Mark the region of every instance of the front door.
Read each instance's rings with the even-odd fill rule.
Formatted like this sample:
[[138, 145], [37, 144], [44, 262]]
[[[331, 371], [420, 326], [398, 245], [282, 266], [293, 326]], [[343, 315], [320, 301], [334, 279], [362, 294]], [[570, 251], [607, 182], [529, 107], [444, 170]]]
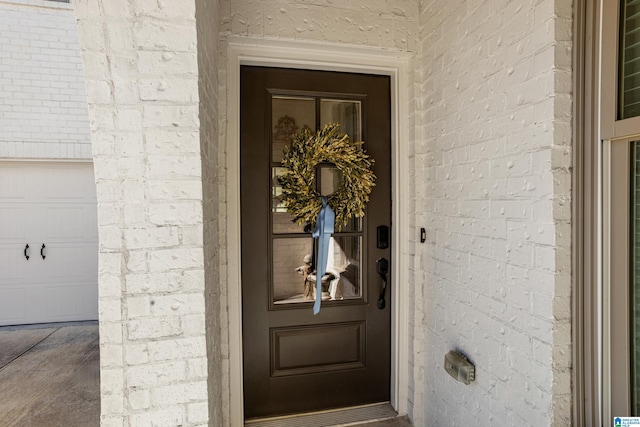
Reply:
[[[296, 413], [388, 401], [390, 394], [390, 330], [392, 286], [386, 291], [386, 304], [379, 308], [383, 279], [376, 269], [376, 260], [390, 260], [390, 239], [391, 215], [390, 168], [390, 79], [386, 76], [243, 66], [241, 70], [241, 214], [244, 402], [245, 419]], [[364, 218], [354, 219], [331, 239], [320, 314], [313, 315], [311, 296], [305, 290], [306, 270], [313, 267], [314, 244], [308, 227], [294, 223], [279, 199], [280, 190], [278, 180], [283, 152], [293, 133], [307, 127], [314, 131], [329, 123], [337, 123], [354, 140], [362, 140], [367, 154], [374, 160], [373, 171], [377, 178]], [[331, 165], [323, 165], [316, 170], [316, 186], [322, 194], [330, 194], [339, 179]]]

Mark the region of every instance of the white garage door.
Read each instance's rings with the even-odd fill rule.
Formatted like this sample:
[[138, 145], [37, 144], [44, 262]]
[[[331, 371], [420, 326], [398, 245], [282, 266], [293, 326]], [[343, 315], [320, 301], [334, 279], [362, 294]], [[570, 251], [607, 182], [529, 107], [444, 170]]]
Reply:
[[0, 325], [9, 325], [84, 320], [95, 320], [98, 316], [97, 267], [98, 251], [96, 203], [96, 196], [92, 165], [79, 163], [0, 163]]

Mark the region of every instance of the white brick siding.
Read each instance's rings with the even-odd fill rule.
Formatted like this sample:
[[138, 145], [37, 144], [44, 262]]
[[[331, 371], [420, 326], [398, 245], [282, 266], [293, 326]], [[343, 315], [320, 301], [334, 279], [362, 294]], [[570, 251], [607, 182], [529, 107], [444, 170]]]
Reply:
[[[220, 15], [218, 0], [196, 0], [195, 4], [197, 21], [199, 96], [200, 153], [202, 164], [202, 207], [204, 215], [203, 227], [204, 245], [206, 346], [208, 359], [202, 364], [209, 369], [199, 371], [200, 366], [196, 364], [189, 366], [194, 373], [207, 372], [208, 392], [208, 404], [194, 403], [187, 406], [188, 422], [194, 425], [208, 420], [209, 425], [223, 426], [230, 425], [229, 412], [230, 389], [228, 356], [226, 357], [229, 337], [225, 280], [221, 273], [221, 260], [224, 249], [220, 231], [224, 226], [221, 213], [223, 209], [220, 193], [224, 194], [218, 179], [225, 169], [219, 159], [220, 145], [219, 127], [224, 125], [219, 119], [218, 106], [219, 83], [218, 72], [219, 46], [218, 48]], [[170, 9], [182, 8], [182, 6], [167, 6], [175, 2], [167, 1], [165, 11], [173, 16], [180, 16], [180, 13], [173, 14]]]
[[[465, 2], [425, 0], [330, 2], [323, 1], [237, 0], [174, 2], [167, 0], [77, 0], [76, 9], [85, 63], [99, 204], [102, 425], [230, 425], [229, 339], [227, 310], [226, 173], [225, 148], [227, 109], [226, 43], [230, 35], [351, 44], [416, 53], [409, 121], [409, 177], [409, 253], [410, 346], [408, 408], [415, 425], [570, 425], [570, 227], [571, 1], [563, 0]], [[466, 352], [478, 368], [477, 381], [468, 387], [454, 381], [443, 370], [443, 356], [453, 348]], [[427, 243], [420, 244], [417, 229], [427, 227]]]
[[[424, 351], [424, 384], [415, 387], [424, 390], [425, 415], [415, 414], [416, 425], [570, 425], [570, 230], [567, 206], [570, 202], [571, 26], [571, 1], [549, 0], [522, 3], [504, 0], [484, 3], [423, 1], [420, 14], [421, 42], [418, 77], [423, 109], [416, 147], [416, 199], [417, 225], [423, 224], [427, 227], [428, 243], [416, 245], [416, 288], [424, 287], [424, 311], [416, 316], [424, 318], [424, 336], [416, 332], [416, 351]], [[452, 348], [466, 352], [477, 368], [477, 381], [468, 387], [451, 379], [443, 369], [443, 356]]]
[[0, 158], [32, 158], [91, 159], [91, 147], [83, 71], [73, 10], [69, 4], [41, 0], [7, 0], [0, 3]]
[[216, 2], [204, 1], [175, 3], [171, 1], [77, 0], [75, 5], [86, 78], [98, 198], [100, 249], [99, 265], [102, 426], [189, 425], [223, 424], [224, 366], [221, 355], [219, 269], [217, 155], [217, 84], [216, 47], [218, 36]]
[[414, 0], [371, 1], [359, 0], [340, 2], [293, 0], [294, 1], [267, 0], [261, 1], [259, 8], [252, 0], [221, 0], [220, 5], [223, 16], [221, 30], [224, 34], [245, 36], [327, 42], [373, 46], [383, 48], [396, 48], [402, 50], [415, 51], [417, 44], [418, 14], [418, 2]]

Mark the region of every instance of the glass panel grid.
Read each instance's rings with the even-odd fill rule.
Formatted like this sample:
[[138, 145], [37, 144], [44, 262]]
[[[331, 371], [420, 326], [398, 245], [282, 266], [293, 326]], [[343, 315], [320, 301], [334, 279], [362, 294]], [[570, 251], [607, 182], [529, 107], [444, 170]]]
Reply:
[[[276, 305], [302, 303], [313, 303], [315, 295], [315, 274], [313, 240], [303, 225], [297, 225], [280, 199], [282, 189], [277, 178], [284, 172], [281, 163], [284, 148], [290, 143], [291, 136], [305, 127], [316, 130], [316, 120], [322, 126], [328, 123], [339, 123], [342, 131], [348, 134], [353, 141], [361, 141], [362, 135], [361, 100], [323, 99], [316, 96], [272, 96], [272, 205], [271, 209], [272, 227], [272, 302]], [[323, 300], [328, 301], [352, 300], [362, 298], [362, 271], [359, 264], [363, 258], [363, 220], [354, 218], [339, 232], [335, 232], [331, 240], [327, 272], [322, 281]], [[338, 189], [342, 177], [333, 164], [319, 164], [316, 169], [316, 189], [322, 194], [329, 195]]]

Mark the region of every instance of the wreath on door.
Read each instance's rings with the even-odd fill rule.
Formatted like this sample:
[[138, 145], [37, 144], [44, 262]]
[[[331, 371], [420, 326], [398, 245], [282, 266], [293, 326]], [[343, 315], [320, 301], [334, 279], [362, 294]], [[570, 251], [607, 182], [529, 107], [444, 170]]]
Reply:
[[352, 142], [346, 133], [340, 132], [339, 124], [327, 124], [315, 134], [308, 128], [303, 129], [292, 137], [291, 143], [285, 147], [282, 163], [285, 172], [278, 178], [282, 188], [281, 200], [298, 224], [308, 223], [313, 227], [323, 206], [322, 196], [315, 188], [315, 175], [316, 167], [323, 163], [333, 164], [341, 174], [337, 191], [327, 196], [326, 201], [335, 213], [335, 225], [339, 229], [346, 225], [351, 218], [364, 216], [366, 206], [376, 178], [371, 169], [374, 162], [362, 148], [363, 142]]

